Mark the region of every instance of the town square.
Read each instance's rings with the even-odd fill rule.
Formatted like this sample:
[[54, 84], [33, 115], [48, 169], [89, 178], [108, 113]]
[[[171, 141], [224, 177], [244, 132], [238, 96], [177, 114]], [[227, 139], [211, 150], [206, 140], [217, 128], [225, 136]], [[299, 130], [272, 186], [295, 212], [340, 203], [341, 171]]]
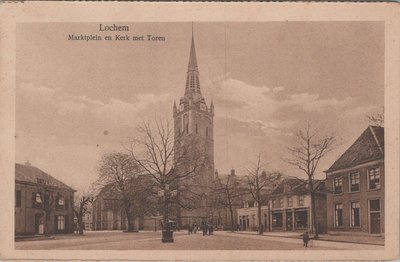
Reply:
[[[127, 41], [131, 36], [119, 37], [110, 43], [103, 34], [98, 41], [68, 40], [68, 35], [89, 34], [96, 24], [21, 25], [20, 38], [32, 37], [30, 46], [18, 41], [18, 56], [15, 185], [15, 250], [346, 250], [383, 250], [385, 245], [385, 152], [383, 98], [383, 59], [384, 36], [381, 24], [372, 22], [348, 22], [344, 27], [339, 23], [188, 23], [135, 23], [118, 27], [104, 27], [102, 31], [128, 31], [133, 34], [149, 36], [149, 41]], [[64, 53], [58, 55], [56, 45], [65, 46]], [[50, 46], [45, 50], [35, 49], [42, 45]], [[53, 55], [55, 60], [40, 59]], [[53, 72], [42, 76], [38, 72]], [[59, 35], [53, 39], [46, 34]]]

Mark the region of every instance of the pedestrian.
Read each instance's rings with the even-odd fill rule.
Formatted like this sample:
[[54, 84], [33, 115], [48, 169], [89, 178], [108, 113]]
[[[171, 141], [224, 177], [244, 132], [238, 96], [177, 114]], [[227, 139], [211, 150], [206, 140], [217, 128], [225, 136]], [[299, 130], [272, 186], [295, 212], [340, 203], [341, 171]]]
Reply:
[[190, 224], [188, 227], [188, 233], [189, 235], [192, 234], [192, 227]]
[[202, 225], [202, 228], [203, 236], [205, 236], [207, 232], [206, 225], [204, 222]]
[[198, 234], [197, 233], [198, 228], [196, 224], [194, 224], [194, 234]]
[[208, 235], [212, 235], [213, 231], [213, 225], [211, 225], [210, 224], [209, 228], [208, 232], [209, 230]]
[[308, 246], [308, 243], [310, 239], [308, 232], [307, 230], [303, 235], [302, 233], [303, 239], [303, 246], [306, 247]]

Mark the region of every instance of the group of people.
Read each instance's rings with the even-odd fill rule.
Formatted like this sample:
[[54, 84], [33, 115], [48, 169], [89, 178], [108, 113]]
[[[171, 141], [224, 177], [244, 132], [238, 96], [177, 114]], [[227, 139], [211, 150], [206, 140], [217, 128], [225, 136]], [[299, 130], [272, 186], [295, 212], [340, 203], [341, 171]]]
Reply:
[[208, 235], [212, 235], [214, 230], [213, 225], [206, 223], [202, 223], [201, 227], [195, 224], [191, 225], [188, 226], [188, 233], [189, 235], [195, 233], [193, 234], [197, 234], [197, 231], [201, 229], [203, 234], [203, 236]]

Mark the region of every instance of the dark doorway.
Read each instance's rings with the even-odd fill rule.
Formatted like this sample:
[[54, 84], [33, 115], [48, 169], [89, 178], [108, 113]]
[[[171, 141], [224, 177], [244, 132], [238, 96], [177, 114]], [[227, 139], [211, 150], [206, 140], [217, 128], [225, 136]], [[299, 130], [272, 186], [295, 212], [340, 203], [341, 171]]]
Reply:
[[373, 234], [379, 234], [381, 233], [380, 216], [380, 201], [379, 199], [369, 200], [370, 218], [370, 233]]
[[42, 219], [41, 219], [43, 215], [41, 214], [35, 214], [35, 223], [34, 228], [35, 232], [33, 233], [37, 234], [41, 234], [44, 232], [40, 232], [44, 230], [40, 230], [40, 227], [43, 227], [42, 223]]
[[370, 214], [371, 224], [371, 234], [380, 234], [380, 213], [372, 213]]

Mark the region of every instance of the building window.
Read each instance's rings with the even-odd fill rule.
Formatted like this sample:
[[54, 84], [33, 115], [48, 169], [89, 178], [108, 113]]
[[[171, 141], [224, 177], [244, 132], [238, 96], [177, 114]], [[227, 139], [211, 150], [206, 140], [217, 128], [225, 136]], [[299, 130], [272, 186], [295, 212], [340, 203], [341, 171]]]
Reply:
[[354, 227], [360, 227], [360, 203], [358, 202], [352, 202], [351, 205], [351, 226]]
[[292, 197], [288, 197], [287, 200], [287, 205], [288, 207], [292, 207], [293, 205], [293, 201]]
[[20, 190], [16, 190], [15, 193], [15, 207], [21, 207], [21, 192]]
[[278, 207], [277, 206], [277, 201], [275, 198], [272, 202], [273, 209], [274, 208]]
[[37, 204], [41, 204], [42, 202], [42, 198], [40, 193], [36, 193], [35, 198], [35, 203]]
[[368, 183], [369, 189], [379, 189], [380, 187], [380, 171], [378, 167], [376, 168], [374, 168], [368, 169]]
[[272, 213], [272, 227], [282, 227], [283, 225], [283, 217], [282, 213]]
[[299, 206], [303, 206], [304, 204], [304, 196], [302, 195], [300, 196], [298, 196], [298, 204]]
[[57, 221], [57, 229], [60, 230], [64, 230], [65, 228], [65, 217], [63, 216], [58, 216]]
[[358, 192], [360, 189], [360, 177], [358, 172], [356, 173], [354, 173], [350, 174], [350, 192]]
[[378, 199], [373, 199], [375, 200], [371, 200], [369, 201], [370, 205], [370, 212], [380, 212], [380, 200]]
[[64, 197], [59, 197], [57, 202], [58, 206], [64, 206], [65, 202]]
[[335, 204], [335, 225], [336, 227], [340, 227], [343, 226], [343, 205], [341, 204]]
[[334, 177], [334, 192], [335, 194], [339, 194], [342, 193], [342, 185], [343, 187], [342, 177], [340, 176], [336, 176], [338, 177]]
[[279, 199], [279, 207], [283, 207], [284, 205], [283, 198]]

